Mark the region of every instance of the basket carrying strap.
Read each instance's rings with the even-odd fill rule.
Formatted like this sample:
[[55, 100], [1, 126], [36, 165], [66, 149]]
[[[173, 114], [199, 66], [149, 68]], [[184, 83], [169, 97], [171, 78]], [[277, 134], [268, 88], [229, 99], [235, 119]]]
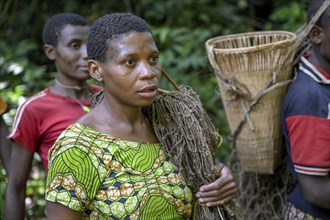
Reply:
[[252, 96], [248, 88], [243, 84], [239, 82], [234, 78], [227, 78], [221, 71], [215, 61], [214, 50], [214, 45], [211, 45], [206, 47], [207, 53], [210, 63], [214, 70], [218, 78], [221, 82], [226, 90], [232, 91], [233, 93], [242, 97], [243, 97], [248, 100], [252, 100]]

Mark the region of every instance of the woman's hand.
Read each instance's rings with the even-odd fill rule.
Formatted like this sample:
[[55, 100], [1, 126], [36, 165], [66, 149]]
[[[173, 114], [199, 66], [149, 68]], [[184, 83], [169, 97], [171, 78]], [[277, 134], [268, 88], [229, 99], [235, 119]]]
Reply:
[[220, 176], [218, 179], [211, 183], [210, 184], [201, 186], [199, 192], [196, 193], [196, 197], [199, 199], [200, 203], [204, 203], [208, 206], [215, 206], [222, 205], [232, 200], [235, 196], [237, 191], [236, 184], [234, 180], [234, 178], [229, 168], [221, 164], [217, 164], [215, 168], [219, 170]]

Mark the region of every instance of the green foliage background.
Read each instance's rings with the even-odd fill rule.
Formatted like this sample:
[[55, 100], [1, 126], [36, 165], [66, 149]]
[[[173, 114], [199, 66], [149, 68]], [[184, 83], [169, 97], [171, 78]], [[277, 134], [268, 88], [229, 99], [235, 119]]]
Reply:
[[[55, 1], [51, 0], [32, 0], [28, 1], [14, 0], [0, 0], [0, 94], [11, 107], [4, 117], [10, 127], [18, 105], [21, 101], [51, 84], [54, 77], [54, 66], [45, 57], [42, 48], [41, 32], [43, 25], [49, 16], [59, 12], [68, 11], [81, 14], [91, 23], [99, 17], [107, 13], [129, 11], [141, 16], [146, 19], [152, 28], [158, 47], [161, 52], [160, 61], [163, 67], [173, 78], [179, 84], [190, 85], [200, 96], [205, 108], [225, 140], [217, 153], [217, 159], [226, 162], [229, 158], [231, 148], [230, 133], [215, 77], [207, 59], [204, 42], [210, 38], [222, 35], [263, 30], [285, 30], [294, 32], [305, 23], [305, 13], [308, 0], [294, 0], [290, 1], [282, 0], [273, 1], [251, 0], [123, 0], [100, 1], [84, 0]], [[27, 189], [27, 206], [26, 219], [35, 219], [44, 218], [44, 208], [45, 202], [43, 198], [45, 179], [46, 175], [38, 157], [36, 155]], [[0, 174], [0, 196], [1, 200], [0, 217], [3, 213], [4, 192], [6, 185], [6, 176], [4, 170]], [[161, 85], [163, 89], [172, 89], [164, 79]]]

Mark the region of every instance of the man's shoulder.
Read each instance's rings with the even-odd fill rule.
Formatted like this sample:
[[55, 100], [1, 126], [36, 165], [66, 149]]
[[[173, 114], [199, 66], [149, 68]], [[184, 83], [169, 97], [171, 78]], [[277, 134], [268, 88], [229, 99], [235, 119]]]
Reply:
[[52, 101], [53, 97], [50, 94], [48, 88], [45, 89], [33, 95], [26, 99], [23, 103], [19, 105], [19, 111], [27, 111], [35, 109], [42, 108], [45, 106], [54, 105], [54, 102]]

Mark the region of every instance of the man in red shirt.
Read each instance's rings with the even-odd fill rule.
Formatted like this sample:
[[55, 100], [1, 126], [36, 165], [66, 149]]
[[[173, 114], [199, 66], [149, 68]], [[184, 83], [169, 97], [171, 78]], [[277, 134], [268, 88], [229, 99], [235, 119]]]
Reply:
[[33, 159], [34, 153], [38, 153], [47, 171], [48, 169], [48, 160], [47, 155], [50, 148], [63, 130], [82, 116], [89, 111], [91, 95], [100, 90], [96, 87], [87, 85], [86, 80], [90, 78], [87, 66], [86, 40], [89, 29], [89, 25], [85, 19], [79, 15], [71, 13], [61, 13], [51, 17], [44, 26], [42, 35], [43, 35], [44, 52], [48, 58], [54, 62], [57, 72], [56, 78], [53, 85], [34, 95], [28, 99], [19, 107], [14, 120], [12, 131], [9, 137], [13, 142], [9, 171], [9, 181], [6, 192], [5, 219], [24, 219], [26, 183], [28, 179]]

